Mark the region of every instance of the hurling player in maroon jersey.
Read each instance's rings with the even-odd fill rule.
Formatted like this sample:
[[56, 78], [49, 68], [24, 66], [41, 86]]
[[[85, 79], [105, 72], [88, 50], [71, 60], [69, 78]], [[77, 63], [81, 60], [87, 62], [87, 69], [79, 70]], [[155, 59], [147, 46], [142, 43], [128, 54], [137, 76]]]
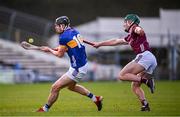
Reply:
[[152, 74], [157, 65], [156, 59], [154, 55], [151, 52], [151, 50], [144, 31], [142, 27], [139, 26], [140, 21], [139, 17], [135, 14], [127, 14], [124, 20], [124, 25], [123, 25], [125, 30], [128, 34], [127, 36], [123, 38], [111, 39], [105, 41], [99, 42], [94, 42], [94, 47], [99, 48], [97, 47], [106, 46], [126, 45], [130, 45], [132, 49], [135, 53], [136, 54], [136, 58], [130, 62], [120, 71], [119, 75], [119, 79], [125, 81], [131, 81], [132, 83], [132, 91], [136, 94], [142, 105], [141, 110], [142, 111], [150, 111], [149, 103], [147, 102], [143, 89], [140, 87], [142, 83], [146, 84], [150, 89], [151, 93], [154, 93], [155, 84], [154, 83], [154, 79], [152, 78]]

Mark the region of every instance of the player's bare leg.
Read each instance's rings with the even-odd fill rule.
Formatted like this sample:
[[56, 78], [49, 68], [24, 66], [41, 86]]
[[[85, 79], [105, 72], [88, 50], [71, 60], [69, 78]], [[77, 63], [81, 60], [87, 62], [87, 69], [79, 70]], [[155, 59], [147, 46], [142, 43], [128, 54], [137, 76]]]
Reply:
[[76, 84], [76, 82], [73, 83], [68, 86], [69, 91], [70, 90], [76, 92], [82, 95], [87, 96], [95, 103], [98, 109], [99, 112], [102, 108], [102, 103], [103, 97], [101, 96], [96, 96], [94, 95], [88, 90], [84, 87], [80, 85]]
[[132, 82], [131, 89], [132, 87], [132, 90], [136, 95], [140, 101], [142, 105], [141, 111], [150, 111], [149, 105], [145, 97], [145, 96], [143, 89], [139, 86], [141, 86], [141, 83], [139, 82]]
[[[119, 75], [119, 79], [122, 80], [136, 82], [141, 82], [145, 84], [150, 88], [152, 94], [153, 93], [154, 93], [155, 86], [154, 83], [154, 79], [151, 78], [151, 75], [145, 72], [143, 71], [145, 71], [144, 67], [139, 64], [135, 62], [131, 62], [127, 64], [121, 71]], [[142, 73], [144, 74], [140, 76], [136, 74], [139, 74], [139, 73], [143, 74]]]
[[73, 83], [74, 82], [65, 75], [62, 76], [62, 77], [55, 82], [52, 86], [50, 94], [48, 98], [48, 103], [46, 103], [50, 106], [52, 106], [55, 101], [57, 100], [59, 93], [60, 90], [65, 87], [68, 86], [68, 85]]
[[58, 97], [60, 90], [67, 86], [68, 86], [69, 91], [70, 90], [81, 94], [87, 96], [93, 100], [97, 106], [99, 111], [102, 109], [102, 96], [96, 96], [89, 92], [91, 91], [88, 90], [84, 87], [80, 85], [77, 85], [76, 82], [71, 79], [65, 75], [62, 76], [62, 77], [55, 82], [52, 86], [50, 94], [48, 98], [48, 100], [47, 104], [46, 104], [41, 108], [37, 111], [40, 112], [44, 112], [48, 111], [50, 107], [54, 104]]
[[73, 91], [85, 96], [89, 94], [91, 92], [84, 87], [80, 85], [79, 85], [75, 82], [70, 85], [68, 87], [69, 90]]
[[70, 79], [65, 75], [64, 75], [56, 81], [52, 86], [51, 91], [49, 95], [47, 104], [46, 104], [41, 108], [38, 110], [36, 111], [39, 112], [45, 112], [49, 110], [49, 109], [54, 103], [57, 99], [59, 94], [59, 91], [70, 84], [74, 82], [74, 81]]
[[155, 88], [155, 84], [154, 79], [152, 74], [149, 74], [145, 72], [142, 72], [141, 75], [141, 82], [147, 85], [150, 89], [151, 93], [154, 93]]
[[145, 70], [144, 67], [139, 64], [135, 62], [131, 62], [129, 63], [120, 71], [119, 78], [121, 80], [129, 81], [140, 82], [141, 81], [141, 77], [136, 75], [138, 74]]
[[139, 64], [135, 62], [131, 62], [127, 64], [121, 71], [119, 76], [120, 80], [130, 81], [134, 82], [132, 84], [132, 88], [133, 92], [137, 95], [139, 100], [140, 100], [143, 105], [141, 109], [143, 111], [150, 111], [149, 105], [146, 100], [145, 97], [144, 91], [140, 88], [141, 83], [145, 83], [148, 87], [153, 85], [150, 85], [151, 78], [150, 81], [147, 77], [146, 73], [144, 72], [145, 70], [145, 68]]

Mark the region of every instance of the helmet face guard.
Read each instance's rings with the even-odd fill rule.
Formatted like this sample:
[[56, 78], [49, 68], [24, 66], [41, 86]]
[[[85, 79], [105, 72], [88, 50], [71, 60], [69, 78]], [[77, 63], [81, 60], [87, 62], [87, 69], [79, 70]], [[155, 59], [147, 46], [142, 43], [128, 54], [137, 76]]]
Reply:
[[64, 24], [66, 27], [70, 25], [70, 21], [68, 17], [66, 16], [62, 16], [58, 17], [55, 21], [55, 24], [60, 25], [60, 24]]
[[139, 25], [140, 21], [140, 18], [135, 14], [130, 14], [126, 15], [126, 17], [124, 19], [124, 21], [128, 21], [128, 20], [132, 21], [132, 22], [128, 29], [124, 30], [127, 32], [129, 32], [129, 29], [133, 26], [131, 25], [135, 24]]

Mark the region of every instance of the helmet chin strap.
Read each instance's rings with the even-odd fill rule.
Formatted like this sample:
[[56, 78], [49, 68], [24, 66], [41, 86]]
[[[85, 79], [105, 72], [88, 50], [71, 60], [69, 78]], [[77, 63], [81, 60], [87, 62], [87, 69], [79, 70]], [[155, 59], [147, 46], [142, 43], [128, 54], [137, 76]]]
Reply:
[[69, 26], [67, 24], [64, 28], [65, 31]]
[[124, 31], [129, 33], [130, 28], [134, 25], [132, 24], [136, 24], [134, 23], [138, 20], [136, 19], [133, 23], [132, 21], [128, 29], [124, 29], [126, 30]]
[[126, 28], [125, 31], [125, 32], [129, 32], [130, 28], [133, 26], [134, 22], [132, 22], [127, 30]]
[[69, 26], [67, 25], [65, 25], [64, 29], [62, 26], [64, 25], [60, 25], [61, 28], [63, 28], [63, 30], [60, 34], [64, 32]]

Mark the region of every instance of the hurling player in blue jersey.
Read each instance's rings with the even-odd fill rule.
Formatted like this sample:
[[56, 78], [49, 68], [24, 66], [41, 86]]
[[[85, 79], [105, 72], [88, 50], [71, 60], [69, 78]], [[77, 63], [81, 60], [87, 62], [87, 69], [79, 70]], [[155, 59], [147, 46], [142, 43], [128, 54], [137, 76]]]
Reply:
[[70, 27], [70, 21], [68, 17], [66, 16], [60, 16], [62, 17], [58, 17], [55, 21], [55, 29], [56, 31], [59, 35], [59, 45], [56, 50], [50, 48], [46, 46], [42, 46], [41, 49], [41, 50], [46, 52], [50, 52], [56, 56], [61, 57], [67, 52], [68, 56], [69, 56], [71, 65], [68, 71], [57, 80], [52, 86], [51, 91], [49, 95], [47, 103], [42, 107], [37, 110], [37, 112], [47, 112], [57, 99], [60, 91], [65, 87], [66, 87], [70, 90], [76, 92], [80, 94], [89, 97], [96, 105], [99, 112], [102, 108], [102, 101], [103, 97], [101, 96], [96, 96], [92, 94], [89, 90], [82, 86], [77, 84], [80, 80], [81, 79], [86, 75], [87, 71], [87, 58], [85, 50], [85, 47], [83, 43], [83, 39], [78, 31], [77, 31], [73, 28]]

